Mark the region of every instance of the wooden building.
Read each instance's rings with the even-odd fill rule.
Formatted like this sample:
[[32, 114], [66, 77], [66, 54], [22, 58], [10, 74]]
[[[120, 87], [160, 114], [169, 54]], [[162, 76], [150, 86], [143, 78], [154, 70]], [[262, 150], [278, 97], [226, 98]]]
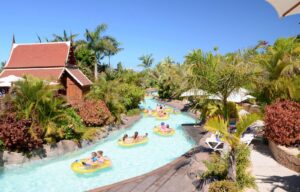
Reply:
[[34, 76], [47, 81], [61, 84], [63, 88], [61, 92], [66, 95], [67, 101], [70, 103], [74, 103], [78, 102], [83, 99], [84, 94], [88, 91], [92, 83], [78, 68], [76, 65], [76, 60], [74, 55], [73, 48], [70, 42], [51, 42], [49, 43], [21, 44], [13, 43], [9, 58], [3, 70], [0, 74], [0, 78], [5, 77], [10, 75], [14, 75], [18, 77], [22, 77], [28, 75]]

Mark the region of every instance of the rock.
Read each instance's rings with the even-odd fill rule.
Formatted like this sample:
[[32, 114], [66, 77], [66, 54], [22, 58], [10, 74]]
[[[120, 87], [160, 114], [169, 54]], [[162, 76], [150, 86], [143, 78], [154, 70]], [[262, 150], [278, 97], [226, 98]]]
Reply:
[[28, 161], [28, 158], [26, 157], [21, 153], [14, 152], [4, 151], [3, 154], [3, 159], [4, 165], [13, 164], [21, 164]]
[[74, 151], [78, 149], [79, 149], [78, 144], [75, 142], [71, 140], [63, 140], [54, 145], [44, 145], [45, 153], [47, 157], [52, 157], [64, 154], [68, 152]]

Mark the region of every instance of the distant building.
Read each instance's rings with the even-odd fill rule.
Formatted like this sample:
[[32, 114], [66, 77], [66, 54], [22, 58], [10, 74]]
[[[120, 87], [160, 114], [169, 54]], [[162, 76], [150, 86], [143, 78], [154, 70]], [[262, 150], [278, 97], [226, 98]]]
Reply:
[[0, 74], [0, 78], [5, 77], [10, 75], [14, 75], [18, 77], [22, 77], [28, 75], [34, 76], [47, 81], [61, 84], [64, 88], [59, 92], [65, 95], [69, 103], [75, 103], [83, 99], [84, 94], [88, 91], [92, 83], [78, 68], [76, 65], [76, 60], [74, 55], [73, 48], [70, 42], [51, 42], [49, 43], [18, 44], [13, 43], [9, 58], [3, 70]]

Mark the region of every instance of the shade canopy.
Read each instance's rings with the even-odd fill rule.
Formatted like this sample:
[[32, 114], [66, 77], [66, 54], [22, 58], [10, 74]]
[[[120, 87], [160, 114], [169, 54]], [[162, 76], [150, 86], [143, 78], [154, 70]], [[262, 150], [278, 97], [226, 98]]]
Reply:
[[[240, 103], [249, 99], [252, 99], [256, 98], [250, 95], [249, 96], [249, 92], [247, 89], [241, 88], [237, 90], [232, 92], [227, 98], [227, 101], [238, 103]], [[208, 96], [208, 99], [215, 100], [222, 100], [222, 98], [219, 94], [217, 95], [213, 94], [209, 94], [206, 92], [202, 90], [198, 89], [190, 89], [190, 90], [185, 92], [181, 94], [181, 97], [198, 96]]]
[[0, 78], [0, 82], [6, 82], [10, 83], [18, 81], [23, 80], [23, 78], [15, 76], [16, 75], [10, 75], [2, 78]]
[[182, 93], [181, 96], [182, 97], [199, 96], [203, 96], [208, 94], [204, 91], [199, 89], [191, 89], [187, 91]]
[[2, 78], [0, 78], [0, 87], [11, 87], [12, 83], [22, 80], [23, 80], [23, 78], [12, 75], [7, 76]]
[[274, 7], [279, 16], [279, 17], [283, 17], [295, 14], [299, 14], [300, 12], [300, 0], [265, 0], [269, 3]]
[[0, 87], [11, 87], [11, 83], [7, 82], [0, 82]]

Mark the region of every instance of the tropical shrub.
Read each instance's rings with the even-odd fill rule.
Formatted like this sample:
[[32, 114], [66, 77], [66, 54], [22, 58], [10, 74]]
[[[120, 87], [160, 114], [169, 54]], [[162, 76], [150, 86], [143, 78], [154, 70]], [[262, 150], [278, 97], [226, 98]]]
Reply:
[[0, 139], [3, 143], [5, 149], [12, 151], [21, 152], [27, 153], [42, 146], [43, 140], [42, 142], [41, 135], [41, 128], [35, 124], [30, 120], [17, 120], [16, 116], [17, 115], [13, 113], [9, 113], [0, 119]]
[[126, 114], [126, 115], [131, 116], [137, 115], [141, 113], [141, 110], [139, 109], [133, 109], [129, 110]]
[[213, 153], [210, 157], [209, 161], [204, 161], [204, 163], [207, 169], [208, 170], [204, 172], [201, 177], [206, 179], [211, 178], [214, 180], [217, 179], [217, 180], [221, 180], [226, 179], [228, 167], [228, 162], [227, 158], [223, 158], [219, 155], [215, 153]]
[[106, 125], [112, 122], [113, 119], [109, 110], [103, 101], [99, 100], [85, 100], [75, 106], [76, 109], [83, 122], [86, 126], [101, 126]]
[[211, 192], [238, 192], [240, 191], [236, 183], [232, 181], [227, 180], [223, 180], [221, 181], [216, 181], [210, 184], [209, 189], [208, 191]]
[[278, 98], [292, 100], [296, 101], [300, 101], [300, 86], [299, 82], [300, 80], [299, 76], [300, 72], [299, 58], [300, 52], [300, 44], [299, 37], [292, 37], [288, 38], [281, 38], [277, 39], [273, 45], [268, 46], [264, 46], [262, 50], [254, 55], [252, 59], [252, 63], [256, 63], [257, 65], [253, 67], [260, 67], [259, 73], [258, 80], [253, 82], [255, 95], [258, 101], [269, 104], [277, 100]]
[[85, 140], [87, 140], [91, 141], [101, 133], [103, 131], [100, 128], [96, 127], [87, 127], [83, 133], [81, 138]]
[[240, 118], [237, 124], [236, 125], [236, 131], [233, 133], [230, 132], [228, 128], [228, 122], [223, 119], [219, 117], [215, 117], [211, 118], [206, 122], [204, 126], [206, 130], [213, 132], [219, 132], [222, 136], [222, 140], [227, 143], [230, 147], [230, 149], [228, 155], [228, 176], [227, 174], [228, 179], [235, 181], [237, 181], [237, 167], [236, 169], [237, 163], [237, 154], [239, 149], [239, 145], [243, 144], [239, 141], [242, 136], [242, 135], [247, 129], [250, 126], [261, 117], [257, 114], [249, 114], [251, 115], [246, 115]]
[[111, 77], [114, 80], [107, 80], [107, 75], [102, 75], [96, 83], [92, 86], [91, 90], [87, 96], [88, 98], [93, 99], [100, 100], [104, 101], [113, 116], [119, 121], [121, 113], [126, 113], [127, 111], [138, 107], [138, 105], [143, 98], [144, 94], [143, 88], [139, 86], [132, 82], [132, 83], [127, 82], [132, 76], [130, 75], [124, 79], [123, 78]]
[[299, 145], [300, 143], [300, 103], [295, 102], [291, 101], [277, 101], [276, 103], [269, 105], [265, 107], [265, 119], [266, 127], [264, 131], [267, 138], [272, 141], [278, 144], [288, 146]]
[[167, 57], [161, 61], [152, 72], [152, 76], [158, 88], [158, 94], [159, 98], [164, 99], [178, 99], [180, 95], [182, 92], [183, 88], [185, 88], [184, 84], [185, 70], [182, 65], [176, 63], [169, 57]]
[[[248, 146], [243, 144], [237, 147], [236, 158], [237, 163], [236, 172], [237, 176], [236, 177], [236, 185], [239, 189], [243, 189], [246, 187], [252, 188], [256, 188], [255, 179], [247, 170], [250, 165], [250, 159], [249, 161], [250, 154], [250, 150]], [[207, 171], [202, 174], [201, 177], [202, 179], [206, 179], [214, 181], [215, 180], [221, 181], [223, 180], [230, 179], [227, 177], [229, 165], [228, 163], [229, 161], [229, 154], [225, 154], [224, 156], [220, 156], [220, 155], [213, 153], [215, 154], [212, 154], [209, 161], [204, 162], [207, 168]]]
[[246, 187], [251, 188], [256, 188], [255, 179], [247, 169], [248, 169], [251, 163], [250, 159], [250, 149], [247, 145], [243, 144], [238, 146], [237, 155], [236, 154], [237, 158], [237, 184], [240, 189], [242, 189]]

